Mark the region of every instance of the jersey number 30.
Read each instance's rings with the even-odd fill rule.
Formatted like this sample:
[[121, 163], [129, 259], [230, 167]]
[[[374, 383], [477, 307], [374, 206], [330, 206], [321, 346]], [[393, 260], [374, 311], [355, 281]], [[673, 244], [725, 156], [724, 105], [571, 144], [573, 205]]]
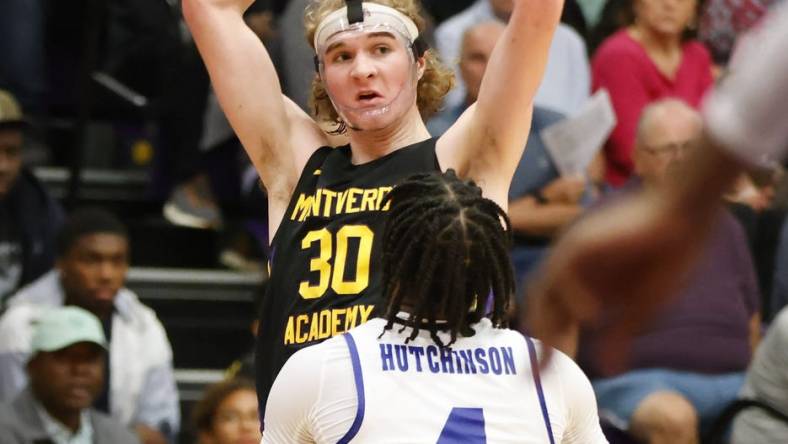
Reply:
[[[322, 297], [330, 286], [335, 293], [341, 295], [357, 294], [364, 290], [369, 284], [369, 269], [374, 233], [370, 228], [364, 225], [345, 225], [336, 232], [336, 242], [333, 241], [334, 236], [325, 228], [307, 233], [301, 243], [301, 249], [306, 250], [312, 248], [313, 244], [317, 244], [319, 251], [318, 256], [311, 259], [310, 264], [310, 271], [319, 273], [318, 283], [314, 286], [308, 281], [301, 281], [299, 288], [299, 294], [305, 299], [314, 299]], [[349, 240], [353, 238], [359, 239], [358, 256], [356, 262], [355, 277], [351, 280], [345, 280], [345, 270], [347, 261]], [[333, 256], [333, 267], [331, 262]]]

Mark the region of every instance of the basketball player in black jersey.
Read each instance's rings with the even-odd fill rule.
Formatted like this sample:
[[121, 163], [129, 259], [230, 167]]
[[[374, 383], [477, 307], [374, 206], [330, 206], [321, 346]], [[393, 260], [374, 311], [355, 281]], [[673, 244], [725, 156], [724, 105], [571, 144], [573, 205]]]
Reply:
[[367, 320], [380, 297], [380, 234], [386, 209], [381, 201], [399, 180], [418, 172], [452, 169], [480, 185], [486, 197], [506, 209], [508, 188], [529, 132], [533, 97], [542, 77], [552, 36], [561, 14], [563, 0], [515, 0], [511, 19], [493, 54], [477, 100], [440, 139], [431, 139], [422, 119], [436, 108], [452, 83], [447, 70], [440, 65], [432, 51], [425, 48], [420, 37], [424, 25], [415, 0], [318, 0], [305, 11], [308, 39], [316, 51], [317, 77], [313, 93], [317, 122], [349, 137], [350, 145], [332, 150], [327, 135], [315, 121], [282, 95], [276, 72], [261, 42], [243, 22], [242, 14], [253, 0], [183, 0], [184, 15], [207, 67], [221, 104], [268, 191], [272, 253], [268, 305], [261, 322], [257, 351], [257, 382], [262, 413], [270, 386], [285, 360], [298, 349], [345, 331]]

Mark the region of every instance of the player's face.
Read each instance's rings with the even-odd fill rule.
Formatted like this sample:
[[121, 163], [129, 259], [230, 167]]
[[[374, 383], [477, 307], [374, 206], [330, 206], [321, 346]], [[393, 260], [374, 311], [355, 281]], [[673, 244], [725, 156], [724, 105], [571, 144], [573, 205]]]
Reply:
[[212, 444], [258, 444], [261, 439], [257, 399], [255, 391], [242, 389], [234, 392], [223, 400], [219, 405], [217, 409], [211, 431], [205, 433], [202, 441]]
[[124, 283], [128, 269], [128, 241], [120, 235], [105, 233], [97, 233], [83, 236], [76, 241], [65, 255], [58, 260], [58, 267], [61, 273], [61, 280], [68, 296], [75, 299], [74, 303], [100, 316], [111, 312], [115, 296]]
[[695, 16], [696, 6], [696, 0], [637, 0], [635, 4], [635, 14], [637, 18], [637, 23], [650, 29], [660, 34], [676, 36], [681, 34], [688, 26]]
[[21, 166], [21, 152], [23, 141], [22, 132], [18, 130], [0, 130], [0, 200], [11, 190], [18, 176]]
[[327, 90], [338, 113], [351, 129], [376, 130], [388, 127], [408, 112], [416, 104], [416, 86], [418, 79], [418, 70], [409, 49], [401, 41], [388, 32], [362, 32], [341, 35], [340, 37], [329, 39], [323, 58], [323, 78]]

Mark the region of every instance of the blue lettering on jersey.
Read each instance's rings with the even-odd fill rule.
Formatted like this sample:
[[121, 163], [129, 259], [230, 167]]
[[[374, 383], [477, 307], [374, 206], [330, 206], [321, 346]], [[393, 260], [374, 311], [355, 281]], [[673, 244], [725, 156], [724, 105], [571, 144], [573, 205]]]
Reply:
[[[423, 372], [425, 367], [432, 373], [457, 374], [476, 374], [517, 375], [512, 347], [495, 347], [454, 350], [450, 348], [441, 349], [433, 345], [424, 347], [418, 346], [395, 344], [386, 344], [380, 343], [380, 349], [381, 367], [382, 371]], [[426, 357], [426, 365], [422, 365], [422, 358]]]
[[414, 356], [416, 364], [416, 368], [417, 372], [422, 372], [421, 358], [425, 353], [424, 347], [409, 346], [408, 349], [410, 353]]
[[440, 367], [438, 363], [433, 360], [433, 358], [437, 358], [438, 354], [438, 350], [436, 346], [429, 346], [426, 348], [426, 352], [428, 363], [429, 368], [432, 373], [437, 373], [440, 371]]
[[511, 347], [507, 347], [505, 348], [501, 348], [501, 352], [502, 352], [505, 369], [505, 374], [515, 374], [515, 368], [514, 359]]
[[439, 351], [440, 355], [441, 367], [442, 372], [445, 373], [454, 374], [453, 361], [453, 356], [451, 348], [444, 348]]
[[491, 346], [488, 350], [488, 354], [490, 361], [491, 368], [494, 374], [499, 375], [501, 374], [502, 367], [501, 366], [501, 359], [499, 350]]
[[458, 408], [456, 407], [452, 409], [436, 444], [484, 444], [487, 442], [485, 429], [485, 423], [483, 409], [479, 408]]
[[489, 374], [489, 366], [486, 360], [486, 352], [483, 348], [478, 348], [474, 350], [474, 356], [479, 365], [480, 372], [483, 374]]
[[409, 366], [408, 363], [407, 347], [404, 345], [395, 345], [395, 349], [397, 364], [400, 371], [405, 372], [407, 371]]
[[461, 350], [457, 353], [461, 356], [464, 363], [464, 369], [466, 374], [476, 374], [477, 372], [476, 367], [473, 361], [472, 356], [472, 350]]
[[381, 362], [382, 360], [383, 371], [393, 370], [394, 366], [392, 348], [392, 344], [380, 344]]

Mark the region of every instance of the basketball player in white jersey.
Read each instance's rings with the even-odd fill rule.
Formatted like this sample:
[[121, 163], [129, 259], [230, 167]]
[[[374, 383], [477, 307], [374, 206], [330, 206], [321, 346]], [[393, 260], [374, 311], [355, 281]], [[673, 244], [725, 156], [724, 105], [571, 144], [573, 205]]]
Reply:
[[471, 182], [463, 182], [452, 171], [417, 175], [397, 186], [385, 200], [391, 206], [383, 238], [384, 315], [324, 343], [301, 350], [288, 360], [273, 385], [265, 414], [264, 443], [544, 443], [604, 443], [591, 384], [578, 367], [567, 357], [558, 353], [547, 368], [539, 369], [540, 344], [506, 327], [506, 311], [514, 286], [508, 251], [512, 235], [507, 215], [498, 205], [482, 196], [481, 189]]
[[683, 181], [676, 181], [658, 190], [650, 190], [581, 220], [558, 242], [545, 262], [540, 278], [529, 291], [530, 306], [522, 313], [530, 332], [542, 340], [570, 354], [574, 351], [574, 341], [579, 324], [593, 322], [602, 312], [616, 317], [615, 327], [609, 332], [603, 358], [615, 369], [633, 334], [676, 293], [688, 268], [692, 265], [721, 206], [720, 197], [742, 171], [752, 166], [767, 166], [784, 159], [788, 148], [788, 51], [784, 48], [788, 38], [788, 4], [777, 7], [737, 53], [726, 77], [705, 101], [703, 108], [705, 134], [693, 157], [684, 163]]

